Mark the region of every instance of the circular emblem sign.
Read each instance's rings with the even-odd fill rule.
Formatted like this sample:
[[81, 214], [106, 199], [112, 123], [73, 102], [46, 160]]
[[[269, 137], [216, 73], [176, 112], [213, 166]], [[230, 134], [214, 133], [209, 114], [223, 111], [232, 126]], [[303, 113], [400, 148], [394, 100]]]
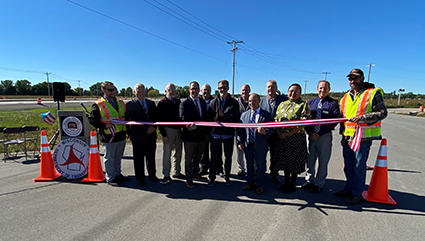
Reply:
[[53, 156], [53, 162], [56, 169], [63, 176], [69, 179], [76, 179], [82, 177], [86, 174], [88, 170], [89, 156], [89, 146], [83, 141], [78, 139], [72, 138], [68, 138], [68, 139], [61, 141], [55, 149]]
[[75, 137], [80, 135], [83, 129], [83, 127], [82, 123], [77, 117], [73, 116], [69, 116], [65, 118], [62, 123], [62, 129], [65, 133], [67, 135], [71, 137]]

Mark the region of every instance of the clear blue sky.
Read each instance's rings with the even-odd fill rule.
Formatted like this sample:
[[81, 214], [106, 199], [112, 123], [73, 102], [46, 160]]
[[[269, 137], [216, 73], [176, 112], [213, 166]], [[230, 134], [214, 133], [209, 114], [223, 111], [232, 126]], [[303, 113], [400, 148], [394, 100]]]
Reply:
[[[45, 72], [51, 72], [50, 81], [66, 81], [74, 88], [78, 87], [77, 80], [81, 80], [81, 87], [85, 89], [95, 83], [110, 79], [119, 89], [133, 86], [139, 82], [164, 92], [165, 85], [170, 82], [183, 86], [196, 79], [200, 84], [209, 83], [215, 90], [219, 79], [232, 80], [232, 46], [225, 41], [242, 40], [246, 44], [238, 44], [236, 55], [235, 93], [240, 93], [240, 86], [246, 83], [251, 85], [252, 92], [266, 95], [265, 86], [268, 79], [275, 79], [281, 91], [286, 92], [289, 84], [298, 83], [304, 87], [307, 79], [307, 93], [314, 92], [318, 81], [325, 78], [323, 72], [330, 72], [327, 78], [331, 83], [332, 91], [345, 91], [349, 89], [346, 76], [352, 68], [362, 68], [367, 76], [368, 64], [373, 63], [370, 81], [389, 92], [403, 88], [408, 92], [425, 94], [424, 76], [425, 72], [425, 1], [395, 1], [293, 0], [289, 1], [223, 0], [74, 0], [79, 4], [117, 20], [113, 20], [65, 0], [17, 0], [9, 1], [3, 0], [0, 9], [0, 80], [13, 80], [28, 79], [33, 85], [46, 80]], [[158, 9], [172, 9], [171, 16]], [[172, 16], [184, 19], [185, 23]]]

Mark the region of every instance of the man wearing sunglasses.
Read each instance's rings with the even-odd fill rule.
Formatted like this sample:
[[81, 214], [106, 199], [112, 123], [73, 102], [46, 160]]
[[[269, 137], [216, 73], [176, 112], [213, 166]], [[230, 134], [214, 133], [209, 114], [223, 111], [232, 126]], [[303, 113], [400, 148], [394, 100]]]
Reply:
[[116, 98], [117, 89], [112, 82], [105, 81], [101, 83], [101, 89], [104, 95], [98, 99], [92, 106], [92, 110], [89, 118], [90, 124], [99, 129], [98, 132], [100, 141], [104, 147], [105, 151], [105, 154], [103, 158], [105, 169], [107, 183], [112, 186], [118, 186], [120, 181], [128, 181], [131, 179], [121, 174], [121, 160], [125, 149], [126, 141], [126, 125], [112, 124], [111, 119], [124, 120], [126, 108], [124, 102]]
[[[383, 90], [379, 88], [375, 88], [375, 85], [364, 81], [364, 74], [362, 70], [358, 69], [353, 69], [347, 76], [351, 90], [344, 95], [340, 102], [342, 114], [344, 118], [350, 119], [342, 125], [340, 131], [342, 135], [341, 144], [343, 148], [344, 167], [344, 171], [346, 178], [345, 188], [333, 194], [336, 196], [345, 197], [347, 205], [357, 205], [363, 201], [362, 193], [365, 185], [366, 171], [366, 164], [372, 143], [372, 140], [377, 140], [382, 139], [381, 132], [381, 122], [387, 115], [387, 111], [383, 99]], [[359, 150], [355, 153], [350, 147], [350, 143], [355, 135], [357, 124], [361, 129], [361, 142]]]

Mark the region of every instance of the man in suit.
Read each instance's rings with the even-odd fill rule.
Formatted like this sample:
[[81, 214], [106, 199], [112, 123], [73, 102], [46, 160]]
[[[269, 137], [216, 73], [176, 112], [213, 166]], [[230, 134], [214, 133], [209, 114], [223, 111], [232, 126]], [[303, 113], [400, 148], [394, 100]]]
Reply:
[[[211, 155], [209, 179], [208, 185], [214, 187], [216, 175], [217, 161], [223, 150], [224, 150], [225, 160], [224, 177], [227, 185], [231, 185], [230, 176], [231, 167], [234, 144], [234, 128], [222, 127], [213, 127], [211, 133]], [[208, 118], [212, 121], [221, 122], [239, 122], [240, 115], [238, 102], [228, 94], [229, 86], [229, 82], [226, 80], [222, 80], [218, 82], [219, 96], [210, 102]]]
[[[243, 190], [250, 190], [256, 188], [256, 194], [262, 194], [265, 188], [263, 188], [265, 179], [266, 157], [268, 149], [268, 136], [274, 132], [274, 129], [257, 127], [256, 129], [248, 128], [239, 128], [237, 139], [238, 149], [244, 151], [247, 164], [247, 185], [243, 187]], [[242, 113], [240, 120], [244, 123], [254, 123], [271, 122], [271, 117], [270, 113], [260, 108], [260, 96], [254, 93], [249, 96], [249, 105], [250, 109]], [[257, 166], [257, 178], [255, 184], [255, 171], [254, 162]]]
[[[159, 181], [156, 175], [155, 159], [156, 143], [156, 126], [148, 125], [130, 125], [130, 138], [132, 142], [135, 175], [139, 185], [144, 186], [145, 184], [144, 178], [145, 180], [144, 162], [146, 157], [147, 170], [151, 181], [157, 182]], [[135, 98], [126, 104], [127, 109], [126, 116], [126, 120], [131, 121], [154, 122], [156, 121], [156, 107], [154, 102], [145, 98], [146, 96], [146, 90], [143, 84], [139, 83], [135, 85], [134, 90]]]
[[[239, 104], [240, 114], [250, 109], [248, 102], [249, 103], [250, 90], [250, 86], [248, 84], [244, 84], [241, 88], [241, 95], [237, 100]], [[238, 148], [237, 151], [237, 162], [239, 170], [238, 172], [238, 176], [244, 176], [246, 175], [245, 168], [244, 151]]]
[[[164, 126], [160, 125], [158, 128], [163, 138], [163, 173], [164, 177], [161, 183], [170, 184], [173, 182], [170, 176], [171, 169], [172, 165], [171, 160], [171, 155], [174, 148], [173, 162], [174, 164], [173, 177], [176, 178], [185, 179], [185, 176], [181, 172], [182, 145], [181, 136], [181, 126], [176, 125]], [[157, 106], [157, 121], [162, 122], [178, 122], [181, 120], [179, 114], [180, 103], [180, 99], [176, 95], [176, 88], [174, 84], [170, 83], [166, 85], [165, 92], [166, 96], [160, 100]]]
[[[271, 115], [271, 119], [273, 122], [276, 115], [277, 108], [281, 102], [288, 100], [288, 97], [284, 95], [277, 95], [277, 82], [274, 80], [269, 80], [267, 83], [267, 96], [262, 97], [260, 103], [260, 108], [270, 113]], [[272, 171], [273, 169], [274, 162], [275, 148], [278, 137], [276, 131], [268, 137], [268, 142], [270, 150], [270, 173], [273, 183], [280, 184], [279, 175], [278, 171]]]
[[[187, 186], [190, 188], [194, 187], [193, 179], [202, 180], [207, 180], [206, 178], [202, 178], [199, 174], [199, 163], [206, 144], [207, 135], [203, 127], [197, 126], [194, 124], [183, 126], [182, 139], [184, 143], [185, 157], [185, 169]], [[189, 84], [189, 90], [190, 96], [180, 104], [180, 119], [185, 122], [208, 121], [207, 118], [206, 104], [205, 100], [198, 98], [199, 92], [199, 85], [195, 80]]]

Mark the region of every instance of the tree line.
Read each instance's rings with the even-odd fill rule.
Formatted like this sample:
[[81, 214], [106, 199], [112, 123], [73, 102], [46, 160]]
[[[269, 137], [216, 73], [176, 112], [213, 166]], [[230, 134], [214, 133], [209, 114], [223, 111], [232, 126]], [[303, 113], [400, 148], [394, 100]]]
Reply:
[[[17, 80], [15, 83], [11, 80], [2, 80], [0, 84], [0, 95], [49, 95], [48, 87], [49, 85], [51, 95], [53, 95], [52, 84], [51, 82], [47, 83], [47, 81], [32, 85], [30, 81], [25, 79], [23, 80]], [[73, 89], [70, 84], [64, 82], [64, 93], [68, 96], [99, 96], [103, 95], [101, 88], [101, 82], [98, 82], [89, 87], [89, 89], [85, 89], [78, 87]], [[176, 86], [176, 92], [181, 98], [185, 98], [189, 96], [189, 86]], [[133, 97], [133, 89], [130, 87], [117, 90], [117, 95], [123, 97]], [[425, 97], [423, 94], [414, 94], [412, 91], [407, 93], [402, 93], [400, 97], [404, 99], [421, 99]], [[165, 95], [158, 92], [160, 91], [152, 86], [147, 89], [147, 97], [155, 98]], [[399, 97], [398, 92], [394, 91], [389, 93], [384, 93], [384, 99], [396, 99]], [[343, 97], [346, 91], [340, 92], [331, 92], [329, 96], [339, 99]], [[309, 99], [315, 97], [317, 93], [311, 93], [307, 94], [304, 94], [304, 98]]]

